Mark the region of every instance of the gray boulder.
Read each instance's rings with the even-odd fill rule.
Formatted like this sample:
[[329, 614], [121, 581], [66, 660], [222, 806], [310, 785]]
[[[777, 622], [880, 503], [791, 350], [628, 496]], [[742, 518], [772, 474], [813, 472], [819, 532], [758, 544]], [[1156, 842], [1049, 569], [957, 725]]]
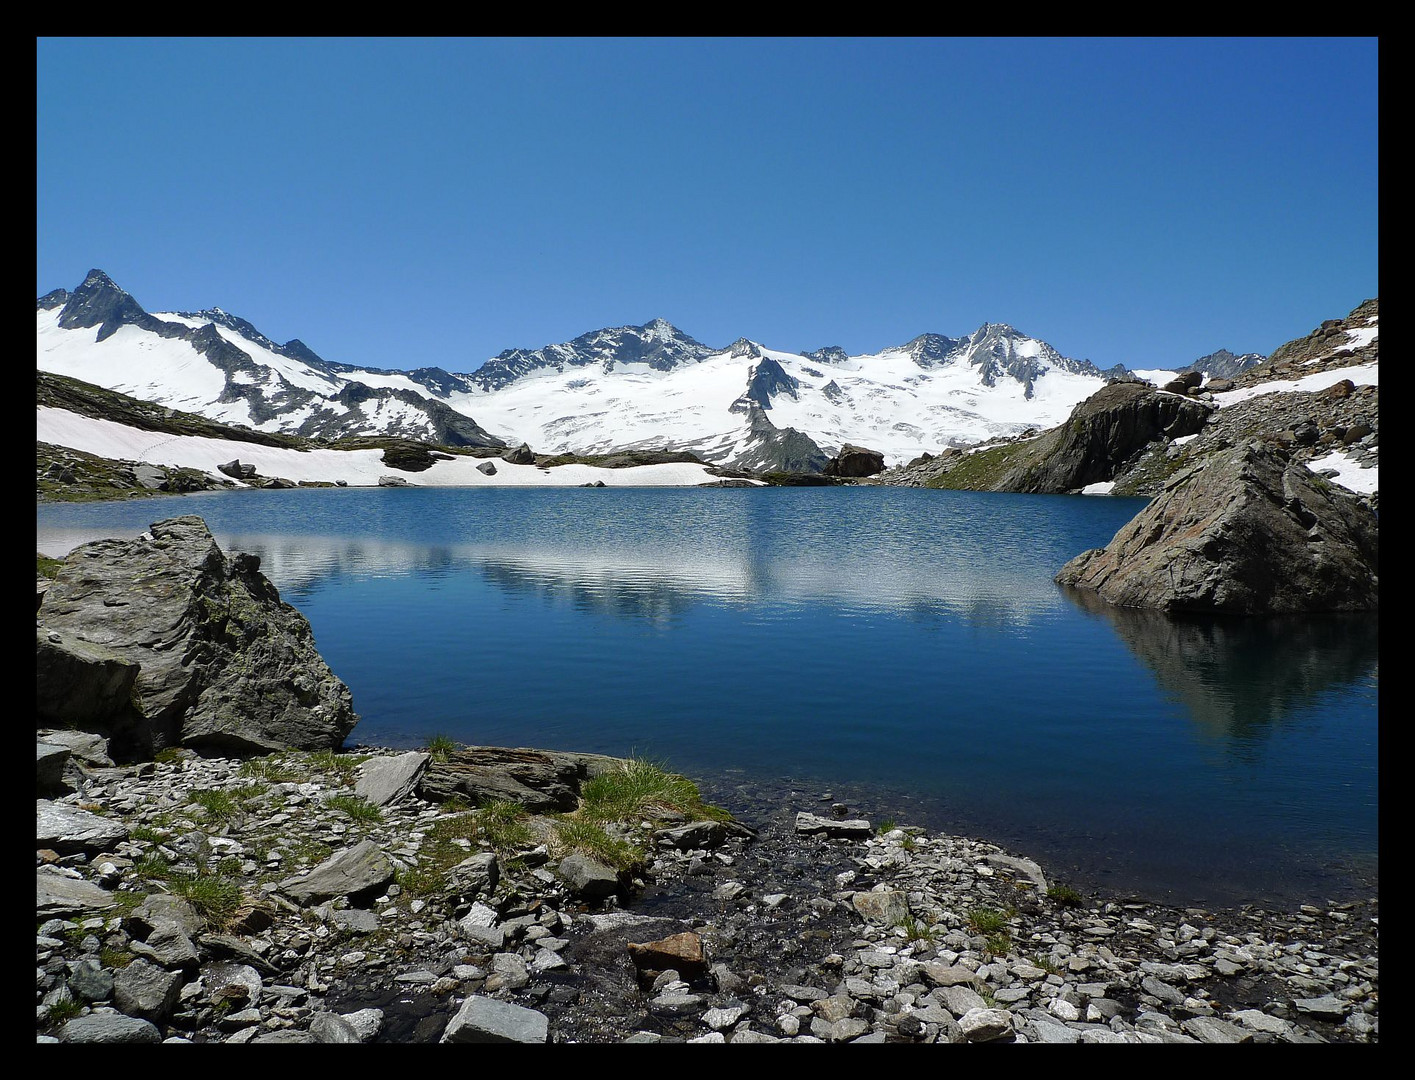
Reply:
[[[104, 645], [81, 639], [82, 627], [72, 626], [62, 629], [51, 623], [37, 629], [37, 650], [36, 711], [39, 725], [76, 726], [99, 726], [126, 719], [133, 710], [134, 689], [139, 673], [139, 664], [136, 660]], [[57, 581], [51, 583], [41, 604], [41, 618], [55, 608]]]
[[41, 866], [36, 869], [36, 915], [38, 919], [78, 917], [85, 917], [114, 906], [116, 902], [113, 894], [94, 883], [81, 878], [71, 878], [61, 872], [57, 867]]
[[519, 447], [507, 451], [500, 456], [502, 460], [512, 464], [529, 465], [534, 464], [535, 456], [527, 444], [523, 442]]
[[36, 799], [36, 821], [37, 847], [52, 849], [62, 854], [79, 853], [95, 854], [111, 849], [118, 843], [128, 838], [128, 829], [121, 823], [70, 805]]
[[123, 1044], [159, 1043], [163, 1040], [159, 1029], [147, 1020], [111, 1013], [96, 1013], [71, 1020], [59, 1031], [59, 1041], [66, 1043], [100, 1043]]
[[565, 883], [568, 889], [576, 895], [588, 900], [600, 899], [615, 894], [619, 887], [618, 876], [614, 870], [587, 856], [575, 852], [561, 860], [556, 873]]
[[237, 458], [232, 461], [218, 465], [217, 469], [224, 474], [238, 480], [250, 480], [256, 476], [257, 471], [254, 465], [241, 463]]
[[479, 463], [475, 468], [484, 475], [491, 476], [496, 475], [497, 471], [495, 464], [491, 460], [486, 460]]
[[309, 1026], [309, 1033], [318, 1043], [351, 1044], [358, 1044], [364, 1041], [357, 1029], [339, 1014], [327, 1013], [317, 1013], [311, 1020]]
[[862, 477], [874, 475], [884, 470], [884, 458], [881, 452], [876, 451], [846, 443], [841, 448], [838, 454], [827, 462], [824, 469], [825, 475], [843, 477]]
[[63, 787], [63, 772], [71, 754], [67, 747], [55, 745], [42, 741], [37, 741], [37, 767], [36, 790], [42, 792], [50, 792]]
[[306, 906], [341, 896], [360, 897], [383, 891], [394, 879], [394, 866], [387, 856], [371, 840], [364, 840], [353, 847], [335, 855], [306, 874], [293, 877], [280, 883], [279, 889], [292, 900]]
[[332, 673], [317, 652], [307, 619], [284, 602], [251, 555], [224, 556], [200, 517], [189, 516], [152, 524], [150, 534], [131, 541], [101, 539], [73, 551], [45, 596], [39, 615], [42, 625], [61, 634], [64, 642], [80, 639], [138, 666], [132, 695], [139, 704], [126, 724], [113, 726], [115, 751], [121, 743], [123, 756], [143, 756], [176, 743], [218, 754], [338, 747], [357, 721], [347, 686]]
[[355, 795], [377, 806], [386, 806], [402, 800], [413, 792], [431, 758], [429, 754], [422, 752], [412, 752], [392, 757], [373, 757], [360, 766]]
[[100, 735], [78, 730], [50, 729], [38, 729], [37, 734], [42, 742], [64, 747], [70, 751], [72, 757], [88, 765], [103, 768], [112, 768], [114, 763], [108, 754], [108, 740]]
[[550, 752], [525, 748], [467, 746], [448, 752], [443, 761], [432, 761], [419, 783], [419, 794], [440, 802], [459, 794], [476, 806], [494, 800], [510, 800], [520, 803], [532, 812], [574, 810], [578, 804], [580, 785], [601, 766], [595, 756]]
[[1117, 533], [1107, 548], [1088, 550], [1067, 563], [1055, 577], [1059, 584], [1095, 591], [1101, 599], [1119, 606], [1156, 608], [1171, 612], [1219, 612], [1245, 614], [1372, 610], [1378, 608], [1378, 532], [1375, 514], [1275, 448], [1255, 439], [1210, 455], [1169, 479], [1162, 493]]
[[400, 477], [388, 475], [383, 475], [378, 478], [378, 487], [406, 487], [413, 486], [406, 480]]
[[113, 978], [114, 1003], [125, 1014], [159, 1023], [163, 1022], [176, 1006], [182, 983], [182, 976], [141, 959], [136, 959], [117, 971]]
[[478, 996], [472, 996], [467, 998], [448, 1024], [441, 1041], [447, 1043], [521, 1043], [544, 1044], [549, 1040], [548, 1018], [540, 1012], [496, 999]]

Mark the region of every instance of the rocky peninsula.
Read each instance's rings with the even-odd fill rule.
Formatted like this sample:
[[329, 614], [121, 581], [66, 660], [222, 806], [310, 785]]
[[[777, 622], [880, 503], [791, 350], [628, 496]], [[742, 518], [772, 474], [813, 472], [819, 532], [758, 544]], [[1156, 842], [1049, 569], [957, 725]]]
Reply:
[[[37, 1038], [42, 1042], [1280, 1042], [1378, 1042], [1378, 904], [1372, 899], [1276, 911], [1184, 909], [1077, 892], [1034, 861], [980, 841], [862, 817], [818, 791], [797, 791], [753, 813], [708, 805], [691, 782], [648, 763], [544, 750], [434, 744], [415, 752], [345, 745], [344, 685], [300, 647], [309, 630], [247, 558], [226, 559], [198, 518], [157, 523], [142, 541], [84, 545], [41, 577], [37, 595], [41, 698], [37, 743]], [[120, 635], [113, 608], [148, 612]], [[252, 713], [250, 729], [211, 721]]]

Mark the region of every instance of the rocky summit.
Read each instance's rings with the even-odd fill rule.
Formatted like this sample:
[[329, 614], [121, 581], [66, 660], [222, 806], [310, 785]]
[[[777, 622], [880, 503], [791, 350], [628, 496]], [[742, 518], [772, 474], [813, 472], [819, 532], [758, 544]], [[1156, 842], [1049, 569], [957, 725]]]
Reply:
[[[37, 1030], [39, 1042], [949, 1043], [1108, 1043], [1377, 1042], [1379, 1033], [1378, 912], [1375, 901], [1309, 905], [1295, 911], [1177, 909], [1121, 898], [1086, 897], [1052, 880], [1038, 864], [981, 841], [862, 821], [827, 794], [782, 791], [760, 805], [750, 825], [651, 813], [604, 825], [605, 833], [640, 853], [621, 874], [567, 848], [563, 816], [510, 815], [504, 802], [479, 808], [434, 799], [414, 780], [430, 755], [364, 748], [347, 753], [293, 752], [240, 760], [175, 751], [133, 766], [100, 765], [102, 746], [78, 741], [63, 770], [68, 791], [40, 805], [37, 862]], [[353, 794], [372, 777], [390, 801], [378, 809]]]
[[1215, 612], [1245, 614], [1371, 610], [1378, 608], [1378, 534], [1376, 514], [1355, 499], [1295, 462], [1281, 449], [1252, 438], [1229, 450], [1213, 453], [1169, 479], [1163, 493], [1118, 532], [1108, 547], [1086, 551], [1066, 564], [1055, 578], [1060, 584], [1093, 590], [1104, 600], [1124, 607], [1151, 607], [1174, 612]]
[[280, 598], [252, 555], [224, 556], [201, 517], [184, 516], [153, 524], [149, 532], [133, 540], [99, 540], [74, 549], [39, 595], [37, 638], [38, 718], [41, 724], [98, 730], [112, 735], [117, 756], [131, 761], [171, 746], [199, 747], [209, 752], [265, 752], [278, 749], [338, 747], [357, 722], [348, 688], [329, 669], [317, 651], [307, 619]]

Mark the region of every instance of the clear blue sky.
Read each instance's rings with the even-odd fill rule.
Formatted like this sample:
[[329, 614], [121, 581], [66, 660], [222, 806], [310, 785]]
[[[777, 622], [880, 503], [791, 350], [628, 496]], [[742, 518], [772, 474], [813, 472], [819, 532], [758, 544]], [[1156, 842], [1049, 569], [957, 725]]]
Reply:
[[297, 336], [327, 359], [376, 367], [472, 369], [500, 350], [567, 340], [588, 330], [664, 317], [714, 347], [743, 336], [792, 352], [836, 344], [855, 354], [901, 343], [926, 330], [957, 336], [1002, 321], [1100, 365], [1175, 366], [1219, 348], [1265, 352], [1378, 294], [1378, 51], [1375, 39], [1271, 40], [118, 40], [42, 39], [37, 42], [37, 293], [77, 286], [90, 266], [104, 269], [150, 311], [222, 306], [281, 341]]

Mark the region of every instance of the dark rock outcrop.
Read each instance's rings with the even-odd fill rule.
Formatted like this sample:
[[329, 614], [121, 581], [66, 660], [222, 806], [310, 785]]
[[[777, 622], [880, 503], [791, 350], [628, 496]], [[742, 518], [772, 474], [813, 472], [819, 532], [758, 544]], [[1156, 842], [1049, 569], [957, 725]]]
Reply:
[[517, 447], [502, 454], [501, 458], [508, 463], [520, 465], [535, 465], [535, 456], [527, 444], [523, 442]]
[[101, 644], [84, 640], [74, 632], [62, 633], [52, 628], [40, 628], [37, 632], [37, 719], [41, 725], [84, 728], [104, 727], [128, 715], [133, 706], [134, 690], [140, 666], [131, 659]]
[[1089, 550], [1067, 563], [1056, 576], [1057, 583], [1092, 590], [1111, 604], [1179, 612], [1215, 612], [1241, 614], [1369, 610], [1378, 608], [1378, 532], [1375, 514], [1278, 450], [1256, 439], [1210, 455], [1171, 478], [1160, 496], [1121, 529], [1106, 548]]
[[1076, 406], [1066, 423], [1043, 434], [1025, 449], [1022, 461], [1008, 470], [992, 490], [1034, 493], [1062, 493], [1113, 478], [1120, 467], [1161, 436], [1172, 439], [1199, 432], [1212, 410], [1207, 404], [1156, 391], [1144, 383], [1116, 382], [1106, 386]]
[[[44, 597], [39, 612], [41, 649], [52, 631], [67, 641], [138, 666], [129, 708], [107, 718], [115, 756], [142, 757], [173, 744], [223, 754], [337, 747], [357, 722], [348, 688], [332, 673], [317, 652], [307, 619], [280, 598], [252, 555], [223, 556], [201, 517], [187, 516], [152, 524], [150, 533], [135, 540], [102, 540], [83, 545], [70, 554]], [[107, 708], [112, 694], [96, 699]]]
[[433, 760], [421, 780], [418, 791], [423, 797], [442, 802], [458, 794], [476, 805], [493, 800], [512, 800], [532, 811], [569, 811], [577, 807], [581, 783], [615, 763], [615, 759], [591, 755], [550, 752], [532, 749], [479, 746], [465, 746], [448, 752], [442, 760]]
[[841, 448], [838, 454], [829, 460], [824, 469], [826, 475], [844, 477], [864, 477], [874, 475], [884, 470], [884, 458], [881, 452], [846, 443]]

